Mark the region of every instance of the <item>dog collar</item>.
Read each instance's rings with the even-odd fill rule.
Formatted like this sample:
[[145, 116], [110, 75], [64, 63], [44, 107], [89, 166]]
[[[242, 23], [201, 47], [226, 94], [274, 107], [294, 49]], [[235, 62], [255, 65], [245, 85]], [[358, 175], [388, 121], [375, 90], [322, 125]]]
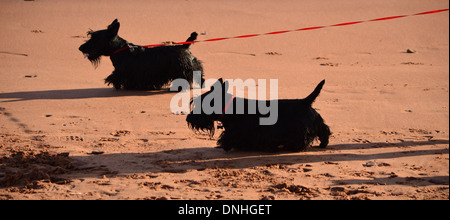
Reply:
[[138, 45], [128, 44], [127, 45], [113, 52], [110, 56], [112, 56], [122, 51], [127, 50], [132, 48], [136, 48], [140, 47]]
[[[138, 45], [133, 45], [127, 44], [127, 45], [113, 52], [110, 56], [114, 55], [122, 51], [127, 50], [134, 47], [139, 47]], [[140, 47], [147, 48], [156, 47], [167, 46], [167, 44], [152, 44], [154, 45], [150, 45], [140, 46]], [[196, 41], [188, 41], [190, 42], [186, 42], [176, 43], [179, 44], [187, 44], [187, 43], [191, 44], [195, 42]]]
[[129, 45], [127, 45], [113, 52], [110, 56], [112, 56], [122, 51], [126, 50], [130, 48]]
[[230, 98], [223, 109], [222, 117], [224, 115], [225, 115], [226, 112], [229, 108], [235, 99], [237, 97], [234, 97]]

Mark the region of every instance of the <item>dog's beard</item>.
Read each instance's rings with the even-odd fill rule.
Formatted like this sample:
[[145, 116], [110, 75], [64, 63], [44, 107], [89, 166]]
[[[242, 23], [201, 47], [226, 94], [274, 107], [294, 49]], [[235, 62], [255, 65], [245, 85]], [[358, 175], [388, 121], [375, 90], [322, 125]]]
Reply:
[[[188, 127], [192, 129], [193, 130], [200, 132], [203, 132], [209, 135], [210, 139], [212, 139], [215, 133], [215, 128], [214, 121], [212, 120], [205, 119], [201, 117], [196, 117], [192, 115], [188, 115], [187, 119]], [[192, 118], [195, 117], [195, 120]]]
[[96, 69], [100, 63], [101, 57], [101, 56], [94, 55], [92, 54], [84, 53], [85, 58], [89, 58], [88, 59], [92, 64]]

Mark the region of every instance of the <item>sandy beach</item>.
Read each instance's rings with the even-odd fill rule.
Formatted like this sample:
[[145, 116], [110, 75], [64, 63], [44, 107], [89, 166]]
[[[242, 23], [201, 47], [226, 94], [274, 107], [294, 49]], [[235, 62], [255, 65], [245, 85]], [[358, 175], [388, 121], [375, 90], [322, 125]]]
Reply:
[[283, 99], [305, 98], [321, 80], [326, 79], [326, 84], [313, 106], [323, 117], [333, 133], [327, 149], [313, 147], [304, 152], [293, 153], [227, 152], [217, 148], [216, 141], [221, 131], [217, 131], [213, 139], [190, 130], [186, 123], [186, 115], [171, 113], [169, 103], [174, 94], [166, 89], [151, 91], [116, 90], [103, 81], [114, 69], [109, 58], [104, 56], [96, 69], [77, 48], [88, 39], [86, 31], [105, 29], [116, 17], [121, 23], [119, 36], [137, 45], [157, 44], [166, 41], [183, 42], [192, 31], [198, 32], [200, 40], [335, 24], [450, 8], [447, 0], [360, 1], [356, 0], [335, 1], [253, 0], [240, 1], [192, 0], [177, 1], [115, 0], [73, 1], [41, 0], [30, 1], [2, 0], [0, 4], [0, 128], [0, 200], [62, 199], [143, 200], [149, 199], [250, 200], [354, 200], [449, 200], [449, 16], [447, 12], [314, 30], [212, 42], [200, 42], [190, 46], [190, 51], [203, 63], [206, 79], [278, 79], [278, 98]]

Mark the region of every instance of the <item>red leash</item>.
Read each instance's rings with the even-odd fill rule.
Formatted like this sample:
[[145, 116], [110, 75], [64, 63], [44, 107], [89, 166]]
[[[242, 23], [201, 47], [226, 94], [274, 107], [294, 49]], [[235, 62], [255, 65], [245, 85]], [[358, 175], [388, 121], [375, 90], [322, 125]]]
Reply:
[[[230, 39], [234, 39], [247, 38], [259, 36], [268, 35], [281, 34], [291, 32], [312, 30], [324, 28], [344, 26], [352, 25], [361, 23], [379, 21], [383, 21], [395, 19], [411, 16], [423, 15], [432, 14], [436, 13], [449, 11], [449, 9], [442, 9], [438, 10], [435, 10], [407, 15], [392, 16], [374, 19], [363, 21], [358, 21], [348, 22], [331, 25], [323, 26], [309, 27], [291, 30], [279, 31], [272, 32], [261, 34], [255, 34], [243, 35], [232, 37], [214, 38], [201, 41], [195, 41], [179, 42], [172, 45], [180, 45], [196, 43], [201, 42], [205, 42], [218, 41]], [[141, 46], [147, 48], [155, 47], [166, 46], [166, 44], [155, 44], [151, 45]], [[112, 53], [113, 55], [130, 48], [128, 45], [124, 47], [119, 49]]]

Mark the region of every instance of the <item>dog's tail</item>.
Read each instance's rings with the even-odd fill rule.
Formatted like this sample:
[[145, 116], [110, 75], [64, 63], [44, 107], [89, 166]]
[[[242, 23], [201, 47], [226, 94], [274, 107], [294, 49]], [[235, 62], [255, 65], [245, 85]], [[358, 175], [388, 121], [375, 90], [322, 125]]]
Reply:
[[192, 42], [190, 43], [184, 44], [183, 47], [187, 49], [189, 48], [189, 47], [193, 42], [194, 41], [197, 39], [198, 34], [196, 32], [192, 32], [190, 36], [186, 41], [187, 42]]
[[303, 100], [307, 103], [312, 104], [319, 95], [321, 90], [322, 89], [325, 82], [325, 80], [322, 80], [316, 87], [314, 91], [307, 97]]

